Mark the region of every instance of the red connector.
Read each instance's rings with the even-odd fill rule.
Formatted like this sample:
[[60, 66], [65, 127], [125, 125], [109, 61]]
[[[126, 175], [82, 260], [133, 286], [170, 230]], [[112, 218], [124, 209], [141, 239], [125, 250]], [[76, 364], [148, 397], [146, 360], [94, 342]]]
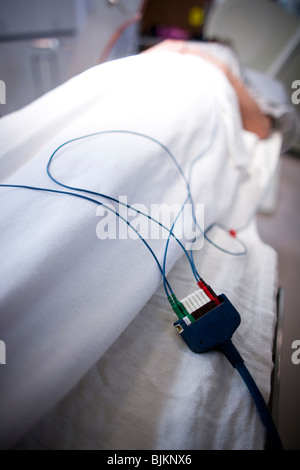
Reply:
[[199, 280], [197, 284], [199, 288], [203, 290], [210, 299], [214, 301], [216, 305], [220, 305], [220, 301], [218, 300], [217, 296], [210, 286], [206, 284], [203, 280]]

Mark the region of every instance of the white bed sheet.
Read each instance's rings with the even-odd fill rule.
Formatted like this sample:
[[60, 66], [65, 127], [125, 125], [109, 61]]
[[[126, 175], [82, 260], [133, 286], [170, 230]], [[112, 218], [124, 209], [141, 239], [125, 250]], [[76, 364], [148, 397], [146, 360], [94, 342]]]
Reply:
[[[97, 408], [95, 439], [91, 438], [93, 426], [88, 416], [85, 397], [99, 394], [99, 388], [92, 386], [76, 406], [84, 417], [82, 426], [90, 430], [83, 439], [67, 440], [73, 426], [72, 419], [64, 438], [46, 432], [47, 445], [110, 448], [146, 448], [253, 447], [262, 445], [263, 433], [250, 401], [240, 410], [247, 392], [236, 385], [239, 379], [222, 373], [224, 380], [221, 388], [232, 387], [232, 393], [220, 400], [224, 407], [220, 417], [221, 406], [209, 406], [211, 386], [220, 392], [217, 371], [223, 369], [223, 359], [215, 353], [199, 357], [190, 353], [174, 334], [170, 310], [160, 291], [161, 276], [152, 258], [139, 240], [98, 240], [96, 234], [96, 206], [75, 198], [25, 190], [1, 189], [1, 243], [0, 334], [7, 347], [7, 365], [1, 367], [0, 401], [2, 408], [0, 439], [3, 448], [13, 445], [67, 394], [100, 358], [101, 408]], [[242, 131], [238, 107], [233, 90], [219, 71], [199, 58], [168, 53], [159, 53], [115, 61], [89, 70], [20, 111], [0, 120], [0, 166], [2, 183], [24, 184], [59, 189], [45, 174], [46, 163], [54, 149], [69, 139], [101, 130], [122, 129], [144, 133], [167, 145], [186, 173], [190, 164], [206, 148], [210, 148], [194, 167], [191, 187], [195, 203], [205, 205], [205, 226], [230, 214], [235, 226], [243, 225], [253, 210], [267, 180], [262, 178], [264, 167], [267, 176], [273, 170], [280, 146], [280, 136], [276, 134], [263, 143]], [[129, 203], [183, 203], [187, 190], [162, 148], [147, 139], [132, 135], [110, 134], [70, 144], [53, 162], [54, 175], [66, 183], [117, 196], [127, 195]], [[248, 311], [254, 311], [262, 340], [258, 349], [246, 327], [249, 349], [260, 356], [254, 365], [258, 382], [267, 396], [270, 371], [270, 349], [272, 340], [275, 257], [273, 252], [256, 239], [254, 245], [259, 247], [244, 258], [228, 258], [219, 264], [217, 250], [209, 253], [206, 261], [206, 250], [197, 252], [204, 277], [217, 289], [227, 292], [248, 322]], [[197, 427], [199, 410], [209, 408], [208, 425], [212, 423], [211, 412], [219, 425], [211, 433], [200, 429], [190, 439], [180, 438], [175, 425], [180, 417], [180, 430]], [[204, 393], [182, 420], [178, 395], [197, 393], [198, 386]], [[168, 273], [180, 257], [182, 252], [176, 243], [171, 243], [168, 261]], [[264, 255], [268, 262], [261, 278], [247, 277]], [[137, 433], [134, 420], [136, 405], [145, 415], [145, 430]], [[241, 441], [238, 422], [249, 422], [247, 443]], [[153, 246], [158, 257], [162, 259], [165, 240], [158, 240]], [[137, 387], [132, 394], [125, 392], [133, 381]], [[150, 322], [153, 301], [159, 305]], [[181, 278], [175, 276], [176, 289], [182, 288]], [[252, 159], [254, 149], [256, 155], [262, 153], [262, 159]], [[88, 377], [99, 374], [96, 365]], [[225, 427], [232, 433], [230, 439], [225, 437]], [[247, 279], [252, 282], [248, 290], [243, 282]], [[116, 389], [116, 399], [111, 396], [111, 387]], [[124, 429], [123, 441], [117, 433]], [[116, 364], [120, 364], [120, 380], [117, 371]], [[239, 262], [237, 271], [231, 266]], [[233, 211], [234, 201], [240, 202]], [[251, 352], [245, 350], [245, 360]], [[117, 411], [111, 418], [112, 407]]]
[[[96, 364], [76, 386], [17, 446], [22, 449], [151, 450], [251, 450], [264, 449], [266, 442], [266, 433], [246, 386], [237, 372], [219, 351], [197, 355], [190, 351], [173, 326], [176, 319], [166, 302], [162, 285], [146, 304], [139, 314]], [[197, 252], [196, 260], [206, 278], [216, 289], [216, 293], [225, 293], [239, 311], [242, 319], [240, 326], [234, 335], [233, 340], [266, 400], [270, 397], [272, 361], [272, 341], [274, 332], [277, 256], [273, 249], [263, 244], [257, 235], [254, 223], [242, 235], [249, 251], [246, 260], [239, 257], [233, 259], [206, 243], [201, 251]], [[183, 256], [173, 268], [169, 278], [176, 291], [184, 293], [195, 290], [186, 261]]]

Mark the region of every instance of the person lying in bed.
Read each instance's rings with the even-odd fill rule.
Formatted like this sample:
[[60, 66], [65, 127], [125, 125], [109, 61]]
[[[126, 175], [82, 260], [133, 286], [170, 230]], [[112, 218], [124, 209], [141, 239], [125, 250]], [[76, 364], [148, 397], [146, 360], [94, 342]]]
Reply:
[[167, 39], [157, 45], [148, 49], [143, 53], [148, 53], [160, 51], [169, 51], [184, 54], [189, 54], [196, 55], [210, 62], [221, 70], [225, 75], [234, 89], [237, 95], [244, 129], [255, 133], [259, 138], [264, 139], [270, 135], [272, 125], [272, 121], [270, 116], [262, 112], [259, 106], [242, 81], [236, 74], [234, 74], [229, 65], [221, 60], [214, 54], [207, 51], [206, 43], [199, 45], [180, 40]]

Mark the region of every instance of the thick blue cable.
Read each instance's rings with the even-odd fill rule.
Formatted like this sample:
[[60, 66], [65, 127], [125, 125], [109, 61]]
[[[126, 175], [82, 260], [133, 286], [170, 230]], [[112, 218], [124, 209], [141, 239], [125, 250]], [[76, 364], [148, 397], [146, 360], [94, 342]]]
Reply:
[[283, 450], [283, 446], [281, 440], [266, 403], [259, 389], [245, 364], [243, 359], [230, 339], [219, 346], [219, 350], [223, 352], [223, 353], [231, 364], [239, 373], [247, 387], [252, 397], [258, 411], [261, 419], [265, 427], [271, 444], [274, 449]]
[[263, 423], [267, 431], [268, 437], [272, 446], [276, 449], [283, 450], [283, 446], [280, 438], [265, 401], [252, 376], [251, 375], [245, 364], [244, 364], [237, 368], [237, 370], [245, 383], [252, 397], [260, 416]]

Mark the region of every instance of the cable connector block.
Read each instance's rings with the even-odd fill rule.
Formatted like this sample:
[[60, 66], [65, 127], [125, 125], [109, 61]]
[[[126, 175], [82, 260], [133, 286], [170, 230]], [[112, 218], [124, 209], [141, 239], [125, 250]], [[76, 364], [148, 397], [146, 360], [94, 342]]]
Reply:
[[196, 353], [202, 353], [214, 349], [219, 349], [219, 346], [229, 340], [239, 325], [241, 321], [239, 313], [224, 294], [220, 294], [217, 298], [220, 304], [216, 306], [215, 302], [211, 301], [203, 307], [197, 310], [197, 319], [188, 326], [185, 321], [181, 319], [173, 324], [191, 350]]

